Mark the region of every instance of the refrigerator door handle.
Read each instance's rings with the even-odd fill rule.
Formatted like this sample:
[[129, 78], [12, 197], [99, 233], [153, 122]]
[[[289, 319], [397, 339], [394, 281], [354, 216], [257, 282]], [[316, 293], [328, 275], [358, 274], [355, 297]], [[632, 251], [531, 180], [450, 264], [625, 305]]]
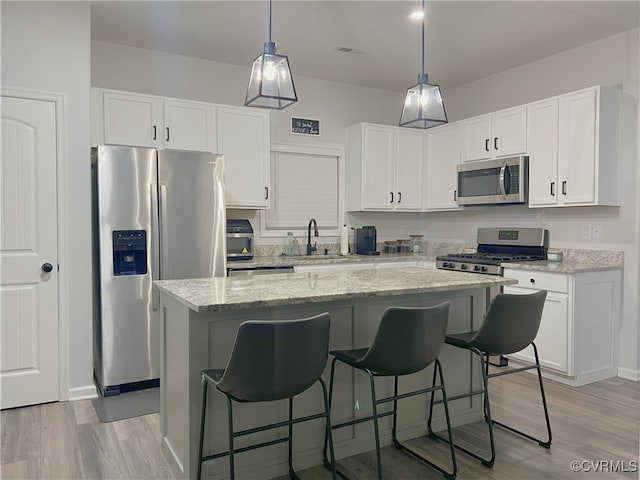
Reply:
[[[159, 219], [158, 198], [158, 191], [157, 184], [150, 184], [151, 206], [151, 230], [150, 234], [151, 240], [151, 270], [152, 280], [160, 280], [160, 274], [159, 239], [159, 232], [158, 223]], [[152, 287], [152, 307], [155, 312], [159, 309], [159, 291], [157, 287]]]
[[160, 250], [160, 257], [161, 279], [166, 277], [165, 267], [168, 265], [168, 233], [169, 225], [168, 227], [167, 202], [167, 186], [161, 184], [160, 187]]

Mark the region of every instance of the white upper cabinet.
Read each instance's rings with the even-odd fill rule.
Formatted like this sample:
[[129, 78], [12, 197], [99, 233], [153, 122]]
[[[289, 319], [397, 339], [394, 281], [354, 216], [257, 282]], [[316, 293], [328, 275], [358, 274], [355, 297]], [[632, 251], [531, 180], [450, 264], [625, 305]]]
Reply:
[[[178, 100], [133, 93], [93, 90], [92, 98], [92, 145], [99, 143], [181, 150], [215, 152], [215, 105], [206, 103], [183, 100]], [[103, 111], [102, 117], [96, 112]]]
[[425, 139], [424, 132], [420, 130], [413, 130], [405, 128], [395, 128], [396, 138], [395, 173], [396, 183], [395, 210], [401, 210], [418, 211], [422, 210], [423, 199], [422, 190], [423, 183], [424, 145]]
[[374, 210], [378, 211], [391, 210], [420, 211], [422, 207], [422, 181], [424, 146], [424, 136], [422, 131], [416, 131], [389, 126], [368, 124], [357, 124], [347, 129], [347, 167], [346, 171], [347, 209], [351, 211]]
[[621, 122], [631, 125], [635, 122], [631, 110], [622, 107], [622, 98], [625, 94], [613, 88], [593, 87], [534, 104], [528, 106], [529, 127], [530, 183], [530, 207], [561, 206], [619, 205], [619, 169], [621, 146], [627, 141], [621, 134]]
[[526, 122], [527, 118], [525, 105], [473, 118], [462, 122], [462, 158], [464, 162], [518, 155], [526, 153], [527, 147]]
[[214, 113], [215, 109], [213, 105], [199, 102], [172, 100], [164, 100], [164, 145], [166, 149], [187, 150], [216, 152], [215, 142], [216, 134], [215, 117]]
[[269, 159], [270, 144], [269, 113], [265, 111], [239, 107], [217, 106], [217, 141], [218, 153], [224, 155], [225, 161], [225, 180], [227, 207], [240, 208], [269, 208], [269, 188], [270, 182]]
[[162, 102], [160, 98], [146, 95], [110, 92], [104, 92], [104, 143], [109, 144], [148, 147], [160, 147], [162, 143], [162, 125], [161, 120]]
[[529, 169], [529, 206], [552, 206], [557, 204], [558, 196], [558, 148], [559, 100], [556, 98], [535, 103], [527, 105], [527, 113]]
[[457, 166], [460, 162], [460, 146], [461, 126], [459, 122], [427, 130], [426, 143], [427, 150], [425, 161], [426, 165], [425, 196], [425, 207], [426, 211], [447, 210], [456, 210], [461, 208], [456, 204], [457, 176]]

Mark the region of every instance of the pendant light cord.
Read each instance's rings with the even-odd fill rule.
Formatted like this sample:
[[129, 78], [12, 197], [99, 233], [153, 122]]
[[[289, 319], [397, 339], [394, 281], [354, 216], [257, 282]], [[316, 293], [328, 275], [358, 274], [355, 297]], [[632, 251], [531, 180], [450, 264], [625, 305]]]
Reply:
[[422, 24], [422, 59], [421, 57], [422, 63], [422, 73], [424, 76], [425, 70], [425, 19], [426, 15], [425, 8], [425, 0], [422, 0], [422, 9], [423, 13]]
[[272, 25], [272, 2], [273, 1], [269, 0], [269, 43], [273, 42], [272, 41], [271, 31]]

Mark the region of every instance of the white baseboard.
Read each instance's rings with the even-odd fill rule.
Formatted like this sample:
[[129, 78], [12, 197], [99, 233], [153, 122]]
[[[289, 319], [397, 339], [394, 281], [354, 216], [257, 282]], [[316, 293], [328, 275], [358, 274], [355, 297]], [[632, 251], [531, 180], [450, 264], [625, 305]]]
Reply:
[[73, 388], [69, 389], [68, 396], [69, 401], [73, 401], [80, 400], [90, 399], [98, 397], [97, 390], [94, 384], [85, 386]]
[[638, 382], [640, 382], [640, 370], [635, 370], [618, 367], [617, 376], [621, 378], [630, 380]]

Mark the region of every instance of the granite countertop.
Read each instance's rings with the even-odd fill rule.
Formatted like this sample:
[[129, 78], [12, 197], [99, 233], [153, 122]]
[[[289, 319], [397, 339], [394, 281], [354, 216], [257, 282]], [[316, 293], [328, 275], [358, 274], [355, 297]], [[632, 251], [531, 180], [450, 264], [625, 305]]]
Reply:
[[352, 263], [372, 263], [424, 261], [435, 261], [435, 255], [407, 253], [409, 254], [388, 254], [382, 253], [379, 255], [328, 255], [316, 254], [309, 256], [304, 255], [290, 256], [255, 256], [250, 260], [227, 261], [227, 268], [280, 267], [303, 265], [345, 264]]
[[371, 297], [403, 295], [489, 287], [516, 284], [516, 280], [502, 277], [413, 267], [414, 268], [368, 269], [364, 270], [314, 273], [292, 273], [270, 276], [267, 283], [264, 276], [240, 277], [229, 277], [183, 280], [164, 280], [153, 282], [161, 291], [169, 295], [196, 312], [219, 311], [343, 300]]
[[526, 270], [534, 270], [555, 273], [561, 273], [570, 274], [586, 272], [612, 270], [622, 270], [624, 266], [624, 252], [612, 250], [573, 250], [567, 249], [563, 251], [563, 261], [559, 262], [545, 261], [515, 262], [506, 262], [501, 265], [505, 268], [510, 268]]
[[517, 262], [509, 263], [501, 263], [502, 267], [507, 268], [526, 270], [533, 270], [554, 273], [559, 273], [570, 274], [586, 272], [612, 270], [623, 270], [623, 263], [570, 260], [560, 261], [562, 262], [542, 261]]

